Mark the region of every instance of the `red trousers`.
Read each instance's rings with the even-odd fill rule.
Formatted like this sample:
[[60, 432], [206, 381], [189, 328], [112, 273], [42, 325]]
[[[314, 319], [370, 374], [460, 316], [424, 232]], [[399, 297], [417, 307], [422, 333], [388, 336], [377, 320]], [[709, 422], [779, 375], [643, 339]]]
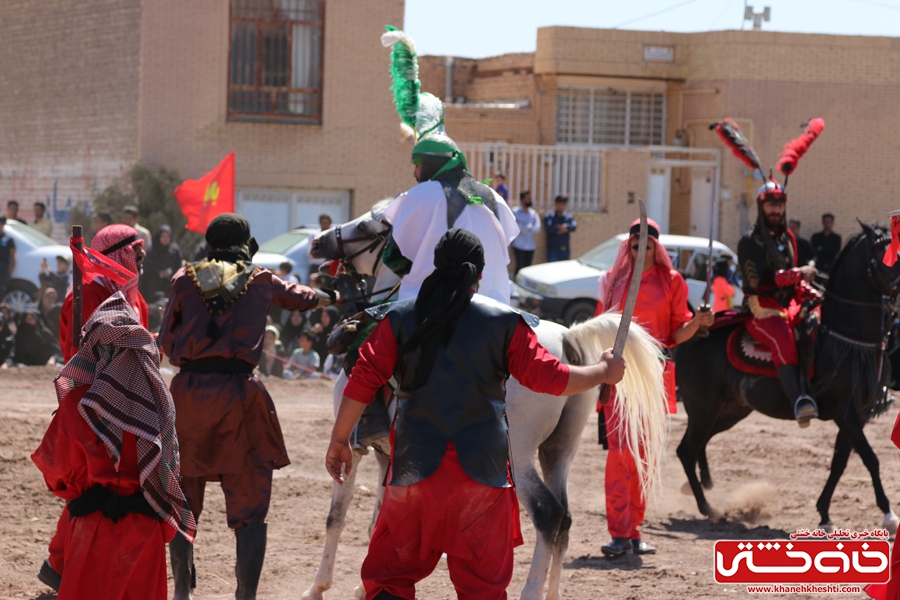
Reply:
[[83, 600], [87, 599], [122, 600], [167, 600], [167, 575], [164, 527], [159, 521], [140, 514], [128, 514], [115, 523], [98, 512], [86, 516], [70, 518], [66, 524], [65, 547], [65, 575], [62, 579], [58, 600]]
[[63, 511], [58, 521], [56, 530], [49, 544], [49, 554], [48, 561], [51, 567], [60, 575], [62, 575], [64, 566], [65, 536], [68, 525], [69, 514], [66, 506]]
[[513, 571], [513, 548], [522, 543], [518, 517], [518, 502], [513, 488], [492, 488], [476, 482], [467, 475], [460, 464], [455, 450], [451, 443], [438, 470], [428, 478], [410, 486], [388, 486], [385, 491], [384, 500], [361, 572], [367, 600], [375, 598], [382, 590], [404, 599], [415, 600], [415, 584], [431, 574], [439, 561], [442, 553], [446, 553], [450, 578], [460, 599], [471, 600], [505, 600]]
[[746, 323], [746, 328], [753, 338], [770, 350], [775, 367], [787, 365], [798, 365], [799, 360], [793, 333], [793, 323], [801, 306], [792, 301], [790, 308], [784, 309], [768, 299], [761, 299], [760, 302], [763, 307], [786, 311], [788, 315], [787, 319], [776, 316], [764, 318], [754, 318]]
[[198, 523], [203, 509], [206, 481], [220, 481], [226, 503], [226, 516], [228, 528], [237, 529], [264, 522], [267, 515], [271, 495], [272, 467], [267, 465], [258, 465], [242, 472], [208, 477], [183, 477], [181, 486]]
[[608, 528], [611, 537], [618, 538], [640, 539], [641, 535], [638, 528], [643, 521], [646, 508], [646, 501], [641, 492], [640, 483], [635, 462], [622, 437], [619, 424], [614, 412], [614, 403], [618, 402], [617, 395], [613, 392], [610, 402], [604, 409], [607, 428], [608, 451], [605, 474], [605, 488]]

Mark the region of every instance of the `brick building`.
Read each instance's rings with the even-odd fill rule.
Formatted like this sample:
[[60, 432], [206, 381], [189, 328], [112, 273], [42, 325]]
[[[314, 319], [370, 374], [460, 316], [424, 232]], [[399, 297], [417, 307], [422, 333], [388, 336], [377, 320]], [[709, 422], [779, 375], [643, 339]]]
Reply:
[[319, 212], [328, 211], [338, 220], [366, 211], [374, 202], [410, 185], [409, 142], [402, 142], [389, 90], [388, 53], [378, 41], [384, 23], [403, 25], [404, 0], [106, 0], [6, 0], [0, 4], [0, 130], [0, 206], [13, 198], [22, 204], [21, 216], [30, 218], [33, 201], [45, 201], [56, 224], [55, 237], [64, 240], [69, 208], [91, 198], [136, 161], [177, 169], [184, 178], [200, 178], [232, 150], [236, 151], [237, 208], [250, 218], [258, 237], [264, 239], [298, 225], [315, 223]]
[[896, 132], [900, 119], [896, 108], [900, 86], [900, 38], [791, 34], [754, 31], [726, 31], [688, 34], [558, 27], [539, 28], [534, 54], [513, 54], [477, 60], [445, 57], [423, 57], [420, 62], [423, 88], [455, 101], [447, 109], [447, 131], [467, 150], [470, 165], [480, 179], [504, 170], [512, 199], [525, 188], [534, 191], [536, 208], [549, 209], [555, 194], [567, 194], [580, 226], [572, 241], [574, 257], [623, 230], [637, 214], [635, 198], [645, 198], [651, 214], [669, 233], [707, 236], [712, 207], [717, 237], [734, 249], [741, 234], [756, 219], [755, 194], [760, 185], [724, 147], [707, 125], [728, 116], [736, 119], [767, 166], [774, 164], [784, 144], [802, 132], [801, 125], [813, 117], [824, 117], [827, 127], [790, 180], [788, 215], [801, 218], [806, 236], [819, 229], [821, 212], [835, 212], [837, 231], [845, 236], [859, 229], [854, 219], [886, 221], [886, 213], [899, 207]]

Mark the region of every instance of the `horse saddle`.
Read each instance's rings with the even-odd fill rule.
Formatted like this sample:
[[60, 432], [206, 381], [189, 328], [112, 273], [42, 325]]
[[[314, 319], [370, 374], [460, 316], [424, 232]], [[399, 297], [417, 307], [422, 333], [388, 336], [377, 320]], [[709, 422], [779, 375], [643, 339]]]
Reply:
[[[737, 370], [745, 373], [776, 378], [778, 374], [772, 359], [772, 352], [763, 344], [755, 339], [746, 328], [744, 323], [753, 317], [747, 313], [738, 313], [722, 315], [733, 325], [737, 324], [729, 335], [726, 346], [727, 356], [730, 364]], [[795, 337], [799, 338], [797, 342], [801, 362], [808, 364], [809, 368], [809, 379], [813, 376], [816, 334], [818, 330], [819, 321], [817, 312], [811, 312], [796, 329]], [[717, 325], [720, 318], [717, 314]]]

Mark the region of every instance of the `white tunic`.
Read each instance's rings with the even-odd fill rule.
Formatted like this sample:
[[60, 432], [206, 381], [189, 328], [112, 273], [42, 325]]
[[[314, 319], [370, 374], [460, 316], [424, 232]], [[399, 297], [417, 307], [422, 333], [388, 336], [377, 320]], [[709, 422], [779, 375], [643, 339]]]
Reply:
[[[439, 240], [447, 231], [447, 200], [441, 185], [433, 180], [419, 184], [397, 197], [384, 211], [384, 218], [393, 225], [392, 235], [403, 256], [412, 261], [411, 272], [403, 277], [398, 297], [399, 301], [416, 297], [424, 280], [434, 269], [434, 249]], [[509, 261], [508, 245], [520, 233], [513, 214], [501, 196], [494, 192], [500, 220], [484, 205], [473, 204], [467, 205], [456, 220], [454, 227], [468, 230], [479, 238], [484, 248], [485, 266], [479, 286], [479, 293], [508, 305], [510, 301], [507, 265]]]

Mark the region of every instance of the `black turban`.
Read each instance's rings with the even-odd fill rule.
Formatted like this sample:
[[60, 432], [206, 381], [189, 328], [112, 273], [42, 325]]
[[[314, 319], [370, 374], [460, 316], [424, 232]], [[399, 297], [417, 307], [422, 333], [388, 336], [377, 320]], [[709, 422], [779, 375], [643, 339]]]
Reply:
[[243, 259], [249, 261], [256, 252], [258, 245], [250, 233], [250, 225], [248, 220], [242, 216], [234, 213], [224, 213], [217, 216], [209, 223], [205, 236], [206, 241], [210, 249], [210, 255], [224, 251], [232, 250], [237, 247], [248, 246], [242, 254], [248, 254]]
[[400, 348], [401, 356], [421, 347], [421, 353], [416, 370], [413, 390], [425, 384], [434, 364], [439, 347], [448, 341], [458, 320], [470, 303], [472, 289], [476, 286], [485, 264], [483, 247], [476, 236], [464, 229], [450, 229], [439, 241], [435, 248], [434, 257], [435, 269], [423, 282], [415, 304], [417, 329]]

